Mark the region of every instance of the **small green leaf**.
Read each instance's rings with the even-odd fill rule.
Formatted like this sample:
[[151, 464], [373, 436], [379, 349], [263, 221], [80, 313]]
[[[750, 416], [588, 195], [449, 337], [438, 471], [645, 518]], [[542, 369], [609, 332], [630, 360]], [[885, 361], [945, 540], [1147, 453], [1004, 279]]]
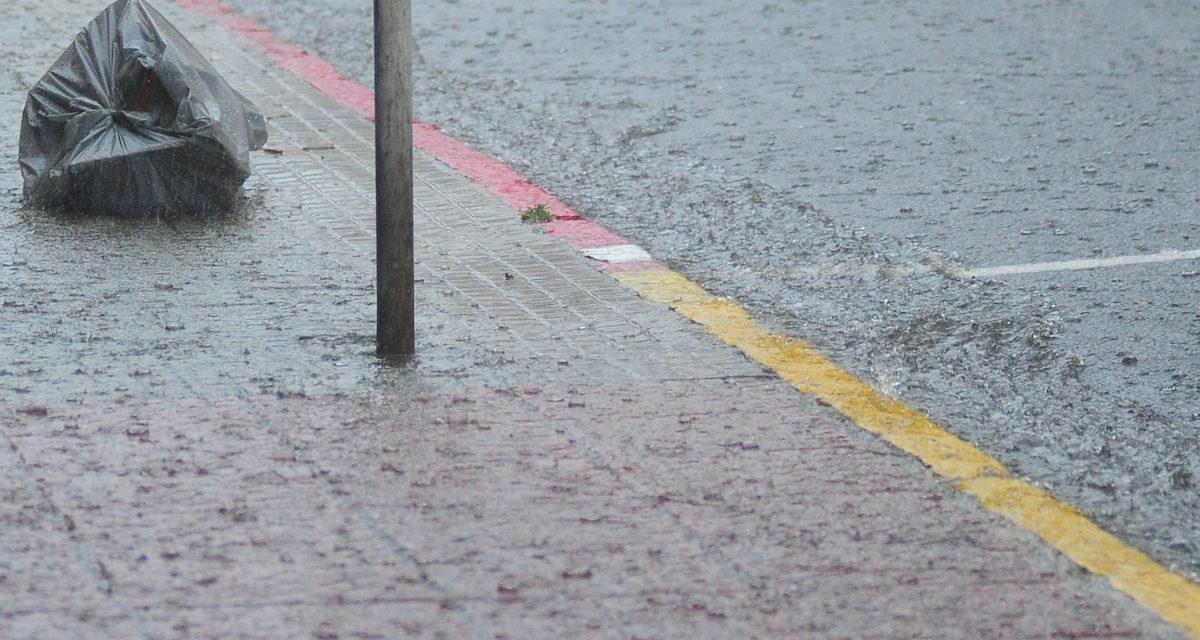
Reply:
[[545, 223], [553, 220], [554, 216], [544, 204], [537, 204], [527, 209], [521, 213], [521, 221], [527, 223]]

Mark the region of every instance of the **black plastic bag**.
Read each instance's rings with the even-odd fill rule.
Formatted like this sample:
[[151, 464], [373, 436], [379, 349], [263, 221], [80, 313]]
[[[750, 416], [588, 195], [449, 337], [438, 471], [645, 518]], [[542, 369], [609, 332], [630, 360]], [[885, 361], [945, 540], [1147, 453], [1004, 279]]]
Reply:
[[263, 115], [225, 81], [184, 36], [145, 0], [117, 0], [89, 23], [29, 93], [23, 116], [19, 153], [26, 200], [33, 206], [91, 213], [140, 217], [182, 214], [205, 215], [231, 210], [250, 171], [249, 150], [261, 148], [267, 137]]

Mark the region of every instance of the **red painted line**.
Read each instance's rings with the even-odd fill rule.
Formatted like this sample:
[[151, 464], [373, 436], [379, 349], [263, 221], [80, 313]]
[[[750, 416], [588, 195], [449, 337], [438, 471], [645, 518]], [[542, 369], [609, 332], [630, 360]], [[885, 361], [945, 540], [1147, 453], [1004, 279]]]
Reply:
[[429, 124], [414, 122], [414, 146], [430, 154], [482, 186], [518, 211], [523, 211], [537, 204], [543, 204], [559, 220], [582, 220], [581, 216], [557, 198], [532, 183], [525, 177], [499, 161], [471, 148]]
[[550, 234], [566, 242], [577, 249], [587, 249], [630, 244], [627, 240], [596, 223], [581, 219], [568, 220], [558, 219], [546, 226]]
[[301, 47], [279, 39], [270, 29], [240, 14], [218, 0], [175, 0], [181, 7], [195, 11], [209, 17], [235, 34], [244, 38], [261, 48], [267, 57], [285, 69], [304, 79], [320, 91], [335, 100], [350, 107], [369, 118], [374, 117], [374, 96], [371, 90], [347, 78], [321, 57], [310, 54]]
[[[554, 215], [555, 221], [548, 226], [548, 232], [578, 249], [630, 244], [628, 240], [581, 216], [567, 205], [500, 161], [473, 149], [441, 131], [434, 125], [414, 121], [413, 134], [415, 147], [430, 154], [479, 185], [519, 212], [541, 203]], [[296, 45], [283, 41], [268, 28], [240, 14], [219, 0], [175, 0], [178, 5], [208, 17], [237, 35], [258, 46], [270, 60], [306, 81], [319, 91], [370, 119], [374, 120], [374, 95], [372, 90], [346, 77], [328, 62]], [[662, 267], [657, 262], [636, 262], [609, 270], [631, 271]]]

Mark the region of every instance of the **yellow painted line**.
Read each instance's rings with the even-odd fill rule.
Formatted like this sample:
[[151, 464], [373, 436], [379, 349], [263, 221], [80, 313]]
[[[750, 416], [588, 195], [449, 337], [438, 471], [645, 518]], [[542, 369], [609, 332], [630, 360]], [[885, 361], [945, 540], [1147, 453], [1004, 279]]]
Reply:
[[737, 304], [715, 296], [677, 273], [666, 269], [612, 274], [645, 298], [664, 303], [756, 361], [776, 371], [789, 384], [822, 400], [862, 427], [922, 461], [937, 474], [955, 481], [961, 490], [977, 498], [984, 507], [1035, 533], [1086, 570], [1106, 577], [1114, 587], [1173, 624], [1200, 639], [1200, 586], [1163, 567], [1145, 554], [1126, 545], [1073, 508], [1014, 475], [997, 460], [933, 423], [927, 416], [897, 400], [886, 397], [842, 369], [805, 342], [767, 333]]

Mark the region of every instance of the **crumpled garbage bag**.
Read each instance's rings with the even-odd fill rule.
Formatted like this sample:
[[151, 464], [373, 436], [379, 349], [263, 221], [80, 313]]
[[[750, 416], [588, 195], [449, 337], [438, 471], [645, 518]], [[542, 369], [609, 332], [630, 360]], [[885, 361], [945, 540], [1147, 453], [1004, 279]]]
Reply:
[[87, 213], [140, 217], [183, 214], [206, 215], [231, 210], [250, 171], [249, 150], [261, 148], [267, 138], [264, 118], [258, 110], [226, 82], [185, 37], [145, 0], [117, 0], [89, 23], [27, 95], [19, 144], [19, 159], [29, 205]]

